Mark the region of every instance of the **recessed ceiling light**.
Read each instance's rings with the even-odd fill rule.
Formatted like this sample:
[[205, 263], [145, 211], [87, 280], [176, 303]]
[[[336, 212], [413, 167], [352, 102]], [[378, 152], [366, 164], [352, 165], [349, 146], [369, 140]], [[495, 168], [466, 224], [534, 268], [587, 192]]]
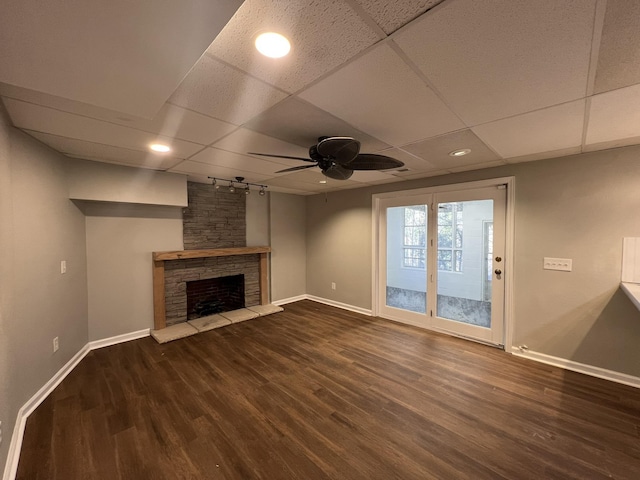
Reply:
[[265, 56], [272, 58], [280, 58], [288, 54], [291, 48], [289, 40], [282, 35], [274, 32], [266, 32], [268, 33], [263, 33], [256, 38], [255, 45], [258, 51]]
[[161, 153], [167, 153], [171, 151], [171, 149], [169, 146], [162, 144], [152, 144], [151, 146], [150, 144], [150, 149], [156, 152]]
[[320, 180], [319, 183], [322, 184], [326, 184], [327, 182], [327, 180]]
[[472, 151], [469, 149], [458, 149], [460, 150], [456, 150], [449, 153], [449, 156], [457, 157], [466, 155]]

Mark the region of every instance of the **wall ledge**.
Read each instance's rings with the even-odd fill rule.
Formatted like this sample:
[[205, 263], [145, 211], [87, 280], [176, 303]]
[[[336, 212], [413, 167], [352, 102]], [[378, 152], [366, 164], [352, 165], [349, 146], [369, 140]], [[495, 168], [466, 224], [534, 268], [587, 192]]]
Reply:
[[516, 347], [513, 347], [511, 353], [514, 355], [549, 365], [595, 377], [637, 388], [640, 388], [640, 377], [630, 375], [586, 364], [533, 351], [522, 351]]

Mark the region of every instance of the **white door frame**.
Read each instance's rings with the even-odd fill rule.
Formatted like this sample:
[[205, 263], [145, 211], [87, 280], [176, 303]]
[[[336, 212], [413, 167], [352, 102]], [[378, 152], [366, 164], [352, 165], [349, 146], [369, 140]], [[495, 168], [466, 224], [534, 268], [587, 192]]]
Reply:
[[510, 353], [512, 345], [514, 313], [513, 296], [514, 274], [514, 249], [515, 219], [514, 203], [515, 199], [515, 177], [511, 176], [478, 181], [444, 185], [407, 190], [402, 190], [372, 195], [372, 291], [372, 316], [378, 316], [380, 309], [379, 301], [380, 277], [380, 269], [379, 252], [384, 242], [380, 237], [380, 200], [398, 197], [408, 197], [443, 192], [456, 191], [502, 185], [506, 186], [505, 250], [504, 275], [504, 350]]

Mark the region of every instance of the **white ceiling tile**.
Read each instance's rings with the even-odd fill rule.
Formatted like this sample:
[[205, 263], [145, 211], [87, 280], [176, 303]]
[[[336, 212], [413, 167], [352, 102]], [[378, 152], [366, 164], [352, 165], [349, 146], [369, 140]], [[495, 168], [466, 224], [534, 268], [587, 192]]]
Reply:
[[552, 158], [559, 158], [565, 156], [577, 154], [581, 153], [583, 147], [579, 146], [575, 146], [568, 148], [537, 153], [528, 155], [526, 155], [505, 159], [506, 163], [512, 164], [515, 163], [520, 163], [534, 161]]
[[394, 158], [403, 162], [405, 165], [398, 170], [409, 169], [409, 172], [403, 172], [403, 174], [411, 174], [420, 171], [425, 171], [434, 170], [440, 168], [424, 159], [398, 148], [393, 148], [380, 151], [376, 153]]
[[563, 149], [581, 145], [584, 121], [585, 101], [580, 100], [565, 104], [489, 123], [472, 128], [473, 132], [483, 141], [503, 157], [507, 158]]
[[[325, 73], [338, 66], [380, 39], [377, 34], [342, 0], [246, 0], [233, 19], [210, 46], [207, 52], [269, 83], [292, 93], [307, 85]], [[291, 52], [285, 57], [278, 59], [267, 58], [258, 53], [253, 44], [256, 36], [264, 31], [275, 31], [288, 37], [292, 45]]]
[[152, 117], [159, 109], [241, 4], [241, 0], [220, 0], [213, 2], [186, 0], [179, 2], [88, 2], [81, 0], [3, 0], [2, 9], [3, 22], [0, 31], [0, 56], [3, 66], [0, 72], [0, 81], [11, 84], [86, 103], [145, 117]]
[[138, 167], [159, 170], [165, 170], [177, 164], [180, 160], [170, 156], [160, 155], [147, 152], [122, 148], [99, 144], [63, 137], [37, 132], [27, 131], [27, 133], [42, 142], [54, 149], [66, 155], [71, 157]]
[[354, 171], [354, 173], [349, 180], [355, 182], [357, 182], [369, 184], [375, 182], [385, 183], [388, 181], [390, 182], [398, 180], [390, 173], [381, 171], [377, 171]]
[[[290, 143], [243, 128], [240, 128], [212, 145], [216, 148], [242, 154], [250, 152], [266, 153], [279, 155], [294, 156], [305, 158], [309, 158], [309, 149], [301, 146]], [[257, 157], [263, 158], [272, 162], [292, 166], [300, 164], [292, 160], [268, 157]]]
[[355, 0], [373, 19], [388, 35], [425, 12], [442, 2], [444, 0], [396, 0], [391, 2], [387, 0]]
[[369, 135], [350, 125], [344, 121], [306, 102], [293, 97], [289, 97], [271, 109], [253, 119], [244, 126], [249, 129], [281, 140], [308, 148], [318, 143], [318, 136], [348, 136], [361, 141], [361, 153], [371, 153], [390, 146], [386, 143]]
[[202, 144], [209, 144], [236, 128], [234, 125], [173, 105], [165, 104], [152, 119], [148, 119], [106, 109], [87, 104], [10, 85], [0, 83], [0, 95], [51, 108], [120, 125]]
[[288, 95], [205, 54], [192, 69], [169, 100], [169, 103], [175, 104], [236, 125], [240, 125], [269, 108], [286, 97]]
[[605, 17], [600, 44], [594, 91], [599, 93], [640, 83], [640, 37], [638, 33], [640, 29], [640, 3], [636, 0], [607, 0]]
[[434, 93], [388, 45], [383, 44], [299, 94], [300, 97], [327, 111], [331, 112], [352, 125], [392, 145], [400, 145], [420, 140], [466, 127]]
[[613, 141], [640, 136], [640, 85], [633, 86], [597, 95], [591, 97], [591, 101], [586, 139], [586, 145]]
[[[470, 130], [460, 131], [436, 137], [409, 145], [402, 146], [402, 149], [416, 156], [426, 160], [433, 165], [435, 170], [444, 169], [448, 170], [455, 167], [488, 163], [493, 162], [501, 158], [492, 151]], [[471, 149], [470, 153], [466, 155], [457, 157], [453, 157], [449, 155], [452, 151], [460, 149]]]
[[15, 100], [5, 98], [4, 103], [15, 126], [19, 128], [96, 143], [136, 150], [147, 151], [150, 144], [160, 142], [170, 145], [172, 149], [172, 155], [183, 158], [192, 155], [203, 147], [194, 143], [174, 139], [146, 132], [72, 114]]
[[172, 173], [179, 173], [200, 176], [212, 176], [224, 178], [230, 180], [237, 176], [241, 176], [245, 177], [245, 181], [253, 183], [264, 183], [270, 176], [248, 171], [243, 171], [233, 168], [197, 162], [189, 160], [186, 160], [167, 170]]
[[459, 166], [460, 167], [453, 167], [448, 170], [452, 173], [456, 173], [495, 167], [505, 165], [507, 162], [504, 160], [498, 160], [493, 162], [488, 162], [480, 164]]
[[479, 2], [475, 0], [458, 0], [446, 2], [422, 17], [397, 34], [394, 39], [423, 72], [467, 125], [475, 125], [580, 98], [585, 95], [590, 56], [595, 7], [596, 0], [536, 0], [499, 0]]
[[284, 169], [286, 166], [280, 163], [275, 163], [271, 161], [253, 156], [242, 155], [236, 153], [209, 147], [190, 158], [190, 160], [240, 171], [253, 173], [271, 176], [275, 176], [277, 171]]

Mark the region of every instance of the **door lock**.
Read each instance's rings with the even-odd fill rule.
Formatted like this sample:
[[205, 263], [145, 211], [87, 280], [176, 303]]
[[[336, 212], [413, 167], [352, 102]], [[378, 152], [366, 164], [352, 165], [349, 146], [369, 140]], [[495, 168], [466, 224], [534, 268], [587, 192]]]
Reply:
[[502, 273], [503, 272], [499, 269], [497, 269], [493, 272], [498, 276], [500, 276]]
[[502, 258], [498, 256], [496, 258], [495, 256], [495, 261], [497, 262], [501, 262], [502, 260]]

